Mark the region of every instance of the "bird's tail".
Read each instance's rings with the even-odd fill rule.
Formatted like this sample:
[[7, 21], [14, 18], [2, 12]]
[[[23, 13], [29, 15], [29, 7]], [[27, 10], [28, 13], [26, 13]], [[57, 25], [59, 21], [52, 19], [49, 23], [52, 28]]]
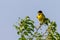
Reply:
[[49, 22], [50, 24], [50, 20], [47, 18], [45, 18], [45, 23], [47, 26]]

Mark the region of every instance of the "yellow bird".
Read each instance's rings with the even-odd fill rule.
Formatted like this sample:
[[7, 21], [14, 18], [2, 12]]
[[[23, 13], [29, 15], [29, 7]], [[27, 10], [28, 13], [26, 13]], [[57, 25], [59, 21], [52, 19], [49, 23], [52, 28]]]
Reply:
[[37, 19], [39, 20], [40, 24], [43, 24], [45, 20], [45, 16], [41, 10], [39, 11], [38, 12]]

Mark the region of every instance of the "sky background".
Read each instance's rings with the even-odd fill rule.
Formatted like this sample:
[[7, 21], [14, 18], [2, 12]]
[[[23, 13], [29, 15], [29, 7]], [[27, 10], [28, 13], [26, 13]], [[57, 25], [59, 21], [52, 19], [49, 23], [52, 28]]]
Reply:
[[19, 37], [18, 37], [16, 29], [13, 27], [13, 23], [14, 24], [18, 21], [18, 17], [23, 18], [26, 16], [30, 16], [30, 18], [34, 20], [37, 25], [38, 23], [38, 21], [36, 17], [37, 13], [37, 11], [42, 10], [46, 17], [48, 17], [52, 22], [52, 20], [56, 21], [58, 27], [56, 28], [59, 30], [57, 30], [60, 34], [60, 26], [59, 28], [60, 24], [60, 13], [59, 15], [60, 11], [60, 0], [0, 0], [0, 40], [18, 40]]

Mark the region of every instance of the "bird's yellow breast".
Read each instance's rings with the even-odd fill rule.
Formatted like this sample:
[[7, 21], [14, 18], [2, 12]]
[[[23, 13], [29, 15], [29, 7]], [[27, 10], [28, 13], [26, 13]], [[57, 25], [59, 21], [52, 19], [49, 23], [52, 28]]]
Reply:
[[41, 14], [39, 15], [37, 15], [37, 19], [41, 21], [43, 19], [43, 15]]

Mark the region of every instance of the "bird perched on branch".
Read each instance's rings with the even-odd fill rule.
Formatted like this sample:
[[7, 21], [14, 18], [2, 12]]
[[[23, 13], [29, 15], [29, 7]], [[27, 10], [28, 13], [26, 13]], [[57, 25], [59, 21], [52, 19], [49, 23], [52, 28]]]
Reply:
[[47, 19], [41, 10], [39, 11], [38, 12], [37, 19], [39, 20], [40, 24], [41, 25], [45, 23], [47, 26], [49, 21], [50, 22], [48, 18]]
[[45, 20], [45, 16], [41, 10], [39, 11], [38, 12], [37, 19], [39, 20], [40, 24], [43, 24]]

